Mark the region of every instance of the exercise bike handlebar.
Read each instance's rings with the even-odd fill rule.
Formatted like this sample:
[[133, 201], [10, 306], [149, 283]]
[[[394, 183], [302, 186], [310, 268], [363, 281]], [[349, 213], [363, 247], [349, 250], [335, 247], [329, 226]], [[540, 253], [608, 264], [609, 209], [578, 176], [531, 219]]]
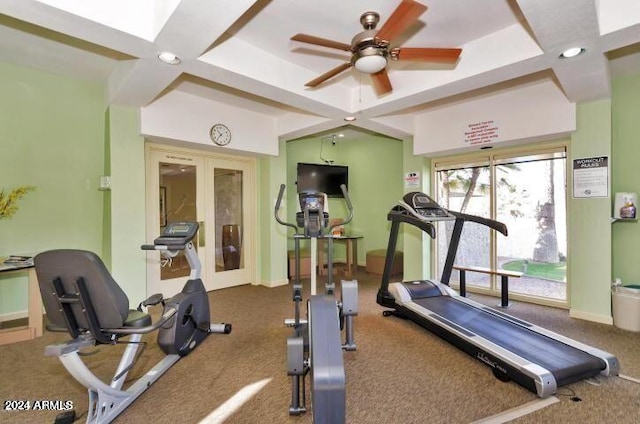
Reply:
[[162, 251], [167, 250], [172, 251], [183, 250], [187, 249], [185, 244], [177, 244], [175, 245], [142, 245], [141, 248], [143, 250], [160, 250]]
[[294, 229], [296, 234], [298, 234], [298, 227], [294, 224], [286, 222], [281, 220], [279, 216], [279, 211], [282, 199], [286, 188], [285, 184], [281, 184], [279, 192], [274, 211], [274, 215], [277, 222], [282, 225], [290, 227]]

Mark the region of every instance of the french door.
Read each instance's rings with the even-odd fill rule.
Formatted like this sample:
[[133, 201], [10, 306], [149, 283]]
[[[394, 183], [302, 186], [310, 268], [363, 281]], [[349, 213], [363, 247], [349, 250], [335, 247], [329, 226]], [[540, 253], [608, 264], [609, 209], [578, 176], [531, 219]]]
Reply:
[[[468, 157], [463, 160], [449, 160], [436, 163], [435, 170], [436, 195], [438, 203], [449, 209], [498, 220], [506, 224], [509, 232], [508, 237], [493, 233], [485, 227], [474, 223], [465, 224], [456, 258], [456, 265], [477, 266], [523, 272], [522, 278], [509, 280], [509, 292], [515, 298], [536, 300], [540, 303], [555, 304], [561, 306], [568, 304], [566, 270], [567, 266], [566, 195], [566, 155], [564, 147], [550, 147], [542, 149], [514, 151], [510, 153]], [[501, 287], [495, 276], [476, 273], [467, 273], [467, 283], [469, 288], [499, 296]], [[452, 222], [438, 223], [437, 250], [438, 254], [437, 269], [442, 270], [452, 228]]]
[[[255, 282], [255, 219], [256, 215], [255, 192], [255, 159], [212, 154], [193, 150], [178, 150], [163, 146], [148, 144], [147, 149], [146, 181], [147, 203], [147, 241], [151, 242], [160, 235], [167, 224], [180, 221], [195, 221], [199, 223], [200, 229], [194, 241], [202, 267], [202, 279], [207, 291]], [[158, 251], [150, 251], [147, 256], [147, 294], [162, 293], [167, 297], [179, 292], [189, 276], [190, 268], [183, 253], [171, 258], [163, 257]]]

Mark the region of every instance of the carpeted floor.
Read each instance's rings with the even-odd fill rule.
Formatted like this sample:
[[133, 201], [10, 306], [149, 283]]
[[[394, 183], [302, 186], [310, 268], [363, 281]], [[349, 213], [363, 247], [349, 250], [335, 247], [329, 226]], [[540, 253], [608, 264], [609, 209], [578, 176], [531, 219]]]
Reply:
[[[494, 378], [489, 368], [411, 322], [393, 317], [383, 317], [381, 307], [374, 302], [380, 279], [360, 271], [357, 275], [359, 283], [360, 313], [355, 322], [357, 351], [344, 353], [347, 381], [347, 422], [352, 423], [470, 423], [537, 400], [537, 396], [513, 383], [503, 383]], [[213, 322], [232, 322], [234, 331], [228, 335], [214, 334], [190, 355], [182, 359], [115, 420], [119, 423], [198, 423], [244, 388], [260, 381], [265, 385], [224, 422], [230, 423], [311, 423], [311, 413], [298, 417], [289, 417], [290, 381], [286, 374], [286, 338], [292, 331], [283, 325], [283, 319], [293, 317], [290, 286], [269, 289], [261, 286], [241, 286], [210, 293]], [[79, 422], [85, 421], [88, 400], [86, 390], [69, 375], [57, 359], [42, 355], [46, 345], [68, 339], [64, 333], [46, 333], [42, 338], [0, 347], [0, 396], [3, 401], [23, 399], [72, 401], [80, 417]], [[640, 385], [617, 377], [580, 382], [560, 389], [558, 393], [559, 402], [512, 422], [519, 423], [640, 423]], [[567, 311], [515, 302], [507, 313], [613, 353], [619, 358], [623, 374], [640, 379], [640, 334], [623, 331], [614, 327], [570, 318]], [[111, 377], [122, 346], [100, 346], [87, 360], [92, 371], [102, 377]], [[0, 423], [52, 423], [57, 411], [0, 411]], [[149, 337], [149, 346], [129, 377], [141, 376], [163, 356], [153, 337]], [[496, 299], [471, 294], [472, 299], [494, 306]]]

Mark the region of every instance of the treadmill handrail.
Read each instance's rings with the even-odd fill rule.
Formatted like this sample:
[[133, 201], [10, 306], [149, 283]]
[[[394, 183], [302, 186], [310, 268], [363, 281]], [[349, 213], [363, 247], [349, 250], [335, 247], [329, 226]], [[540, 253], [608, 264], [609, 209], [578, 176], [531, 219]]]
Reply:
[[505, 236], [508, 236], [508, 231], [507, 227], [504, 223], [491, 219], [469, 214], [447, 210], [447, 212], [453, 215], [457, 218], [463, 219], [464, 221], [473, 222], [484, 225], [499, 232]]
[[[380, 289], [378, 293], [378, 303], [382, 305], [393, 301], [389, 297], [388, 289], [390, 276], [390, 272], [396, 247], [398, 232], [398, 227], [401, 222], [410, 224], [417, 227], [428, 234], [433, 240], [436, 236], [436, 230], [433, 224], [425, 219], [421, 219], [408, 211], [406, 206], [400, 205], [395, 205], [387, 215], [387, 219], [392, 222], [392, 230], [390, 234], [385, 263], [385, 270], [383, 273]], [[455, 217], [454, 230], [450, 240], [447, 255], [440, 280], [444, 285], [449, 285], [449, 282], [458, 247], [463, 226], [465, 222], [472, 222], [484, 225], [499, 232], [505, 236], [508, 235], [507, 227], [504, 223], [491, 219], [449, 210], [443, 208], [446, 212]]]

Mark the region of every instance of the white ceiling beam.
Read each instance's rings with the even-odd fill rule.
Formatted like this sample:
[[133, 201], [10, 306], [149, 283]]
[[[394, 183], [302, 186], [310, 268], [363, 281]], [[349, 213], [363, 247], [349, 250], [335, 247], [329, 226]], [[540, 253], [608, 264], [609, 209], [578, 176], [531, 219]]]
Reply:
[[567, 98], [572, 102], [576, 102], [591, 101], [610, 97], [611, 93], [611, 84], [610, 79], [609, 64], [604, 54], [596, 52], [592, 54], [584, 53], [585, 57], [576, 57], [572, 62], [560, 63], [552, 68]]
[[[253, 0], [182, 0], [161, 30], [153, 43], [156, 51], [154, 57], [141, 59], [133, 66], [126, 66], [127, 72], [118, 71], [109, 81], [109, 90], [110, 100], [114, 103], [138, 106], [146, 106], [158, 96], [193, 62], [210, 46], [256, 1]], [[155, 56], [162, 51], [168, 51], [176, 55], [185, 64], [171, 65], [161, 63]], [[188, 37], [183, 36], [186, 32], [190, 33]]]
[[181, 70], [180, 66], [163, 64], [156, 57], [149, 59], [137, 59], [120, 63], [118, 67], [110, 76], [107, 85], [107, 91], [109, 103], [134, 106], [146, 106], [156, 98], [181, 74]]
[[219, 83], [254, 95], [260, 97], [318, 115], [328, 117], [341, 117], [340, 120], [345, 114], [345, 110], [330, 104], [308, 97], [304, 90], [300, 92], [292, 92], [277, 86], [273, 85], [266, 81], [260, 80], [226, 69], [210, 64], [202, 62], [192, 62], [186, 71], [187, 73]]
[[[516, 0], [520, 7], [536, 39], [547, 56], [552, 68], [568, 99], [573, 102], [594, 100], [610, 96], [610, 75], [606, 58], [600, 42], [600, 29], [595, 0], [564, 0], [560, 2], [552, 0]], [[565, 50], [573, 47], [581, 47], [585, 49], [584, 53], [577, 57], [564, 59], [559, 56]]]
[[226, 30], [238, 20], [257, 0], [182, 0], [161, 30], [155, 40], [155, 44], [160, 49], [170, 51], [180, 56], [183, 61], [194, 60], [204, 53], [223, 35]]

